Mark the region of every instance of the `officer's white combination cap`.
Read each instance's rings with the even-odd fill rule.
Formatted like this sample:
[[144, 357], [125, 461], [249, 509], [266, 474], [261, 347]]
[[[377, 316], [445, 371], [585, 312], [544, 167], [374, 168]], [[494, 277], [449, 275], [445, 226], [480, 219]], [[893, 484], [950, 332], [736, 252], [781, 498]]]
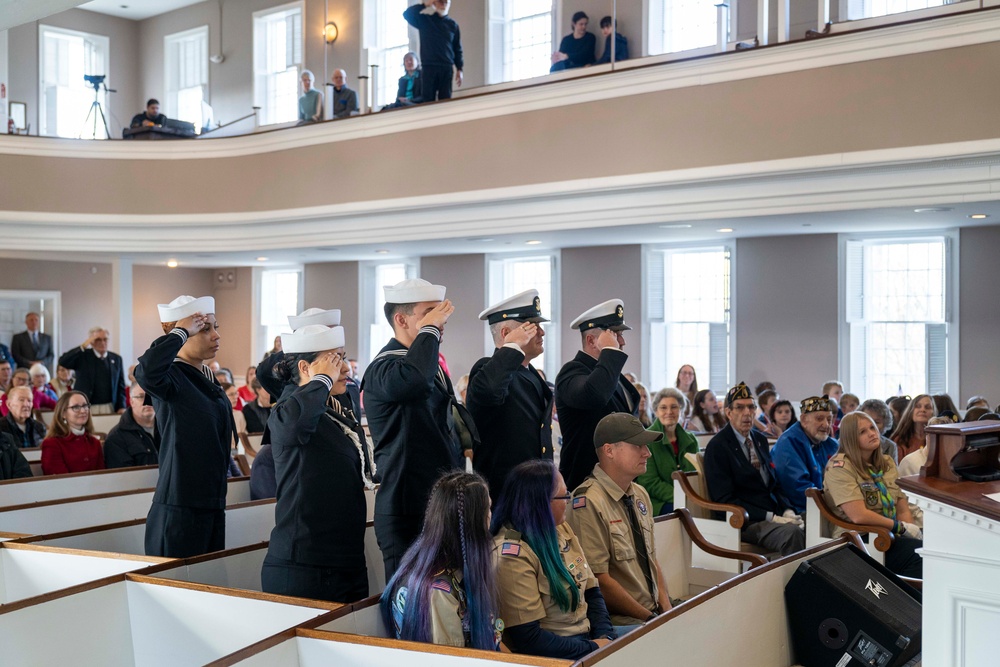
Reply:
[[344, 328], [340, 326], [331, 327], [320, 324], [311, 324], [298, 329], [292, 333], [281, 334], [282, 351], [287, 354], [319, 352], [344, 347], [345, 343], [345, 335]]
[[534, 289], [530, 289], [496, 303], [480, 313], [479, 319], [487, 321], [491, 325], [499, 322], [511, 320], [538, 323], [549, 321], [541, 315], [539, 293]]
[[624, 308], [622, 299], [611, 299], [595, 306], [584, 312], [571, 323], [571, 328], [583, 331], [594, 329], [605, 329], [618, 332], [632, 329], [624, 324]]
[[183, 295], [176, 298], [168, 304], [158, 304], [160, 321], [164, 323], [175, 322], [198, 313], [206, 314], [215, 313], [215, 302], [214, 297], [208, 296], [197, 298], [187, 295]]
[[408, 279], [391, 286], [384, 286], [386, 302], [393, 304], [404, 304], [424, 302], [441, 301], [445, 300], [446, 286], [434, 285], [424, 279]]
[[293, 331], [309, 325], [317, 324], [329, 327], [341, 325], [341, 310], [337, 309], [326, 310], [318, 308], [311, 308], [304, 311], [297, 316], [288, 316], [288, 322]]

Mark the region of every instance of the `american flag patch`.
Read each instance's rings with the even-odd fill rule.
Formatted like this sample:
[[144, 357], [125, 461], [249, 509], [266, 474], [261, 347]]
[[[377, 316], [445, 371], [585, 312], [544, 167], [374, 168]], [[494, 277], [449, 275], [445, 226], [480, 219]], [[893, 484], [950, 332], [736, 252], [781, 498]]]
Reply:
[[572, 509], [581, 509], [586, 507], [586, 496], [581, 496], [579, 497], [575, 497], [572, 502]]
[[447, 580], [441, 579], [435, 579], [431, 586], [432, 589], [437, 589], [449, 594], [452, 592], [452, 588], [450, 584]]
[[502, 546], [501, 551], [501, 555], [518, 556], [520, 552], [520, 545], [512, 543], [506, 542]]

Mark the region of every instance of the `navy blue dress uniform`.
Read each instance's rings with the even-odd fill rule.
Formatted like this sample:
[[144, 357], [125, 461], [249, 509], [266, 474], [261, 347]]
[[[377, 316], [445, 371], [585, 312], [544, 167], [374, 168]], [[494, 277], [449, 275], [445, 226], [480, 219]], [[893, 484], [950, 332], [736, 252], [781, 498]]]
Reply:
[[[534, 366], [524, 364], [526, 356], [518, 345], [508, 344], [497, 348], [492, 356], [480, 359], [473, 366], [466, 395], [466, 404], [479, 431], [481, 443], [474, 453], [473, 466], [489, 483], [491, 498], [495, 501], [498, 497], [507, 474], [518, 464], [533, 458], [553, 459], [551, 426], [553, 393]], [[485, 310], [479, 317], [490, 325], [507, 321], [518, 323], [528, 322], [537, 323], [549, 321], [541, 316], [540, 301], [536, 290], [528, 290], [498, 303]]]
[[104, 358], [100, 358], [94, 350], [77, 346], [64, 353], [59, 359], [59, 365], [76, 371], [76, 379], [73, 388], [86, 394], [92, 404], [112, 404], [114, 411], [124, 410], [128, 404], [123, 362], [121, 356], [109, 350]]
[[[208, 366], [197, 368], [176, 358], [189, 336], [184, 329], [177, 328], [156, 339], [139, 360], [135, 372], [136, 380], [145, 390], [155, 409], [157, 429], [161, 436], [159, 477], [146, 524], [145, 555], [175, 558], [189, 557], [223, 549], [225, 540], [225, 509], [230, 448], [235, 430], [231, 403]], [[194, 298], [183, 295], [169, 304], [160, 306], [160, 321], [173, 322], [199, 312], [206, 314], [214, 313], [215, 306], [213, 297]]]
[[[611, 413], [626, 413], [637, 417], [640, 398], [639, 391], [621, 374], [628, 357], [624, 351], [609, 348], [601, 351], [597, 360], [582, 350], [562, 367], [556, 379], [556, 404], [563, 441], [560, 457], [560, 469], [568, 488], [575, 489], [591, 472], [598, 461], [593, 439], [596, 427], [602, 418]], [[571, 323], [571, 328], [584, 332], [593, 329], [605, 329], [617, 332], [631, 330], [624, 323], [623, 302], [617, 298], [598, 305], [583, 313]]]
[[[371, 456], [361, 427], [351, 415], [343, 412], [338, 402], [328, 400], [336, 378], [321, 374], [300, 386], [287, 384], [268, 421], [277, 485], [275, 524], [262, 570], [262, 588], [265, 592], [348, 603], [369, 595], [364, 546], [367, 512], [365, 487], [374, 488]], [[313, 324], [281, 336], [285, 354], [317, 352], [344, 347], [343, 327], [329, 327]]]
[[[431, 488], [443, 472], [462, 466], [451, 410], [454, 392], [450, 381], [440, 366], [438, 357], [441, 333], [436, 327], [428, 326], [420, 329], [409, 349], [393, 337], [367, 368], [362, 383], [368, 424], [374, 444], [374, 455], [380, 478], [380, 486], [375, 498], [375, 531], [383, 557], [387, 581], [394, 574], [406, 550], [419, 534]], [[397, 304], [443, 301], [446, 289], [415, 278], [385, 289], [387, 302]]]

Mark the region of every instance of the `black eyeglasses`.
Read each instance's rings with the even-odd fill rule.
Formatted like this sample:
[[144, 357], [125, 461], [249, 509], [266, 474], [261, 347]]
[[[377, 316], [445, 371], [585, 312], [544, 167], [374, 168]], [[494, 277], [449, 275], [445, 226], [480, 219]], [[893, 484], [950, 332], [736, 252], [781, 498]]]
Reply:
[[79, 405], [67, 406], [66, 410], [67, 409], [76, 412], [89, 411], [91, 406], [88, 404], [83, 404]]

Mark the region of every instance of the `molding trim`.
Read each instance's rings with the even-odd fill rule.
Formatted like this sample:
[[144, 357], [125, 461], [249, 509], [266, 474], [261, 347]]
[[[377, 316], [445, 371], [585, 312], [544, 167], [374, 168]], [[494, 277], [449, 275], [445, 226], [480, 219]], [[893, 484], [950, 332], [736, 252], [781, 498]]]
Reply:
[[986, 531], [1000, 537], [1000, 523], [983, 516], [932, 500], [916, 494], [910, 494], [917, 506], [921, 508], [925, 513], [933, 513], [956, 522], [963, 523]]
[[169, 142], [83, 141], [43, 137], [4, 137], [0, 144], [0, 155], [94, 159], [173, 160], [238, 157], [394, 134], [418, 128], [441, 126], [607, 99], [614, 99], [671, 89], [714, 84], [1000, 41], [1000, 10], [989, 8], [925, 20], [748, 50], [677, 60], [662, 56], [625, 61], [612, 72], [610, 65], [595, 66], [582, 75], [545, 77], [535, 83], [509, 90], [508, 85], [488, 86], [445, 104], [429, 104], [401, 111], [381, 113], [286, 130], [268, 130], [240, 137]]

